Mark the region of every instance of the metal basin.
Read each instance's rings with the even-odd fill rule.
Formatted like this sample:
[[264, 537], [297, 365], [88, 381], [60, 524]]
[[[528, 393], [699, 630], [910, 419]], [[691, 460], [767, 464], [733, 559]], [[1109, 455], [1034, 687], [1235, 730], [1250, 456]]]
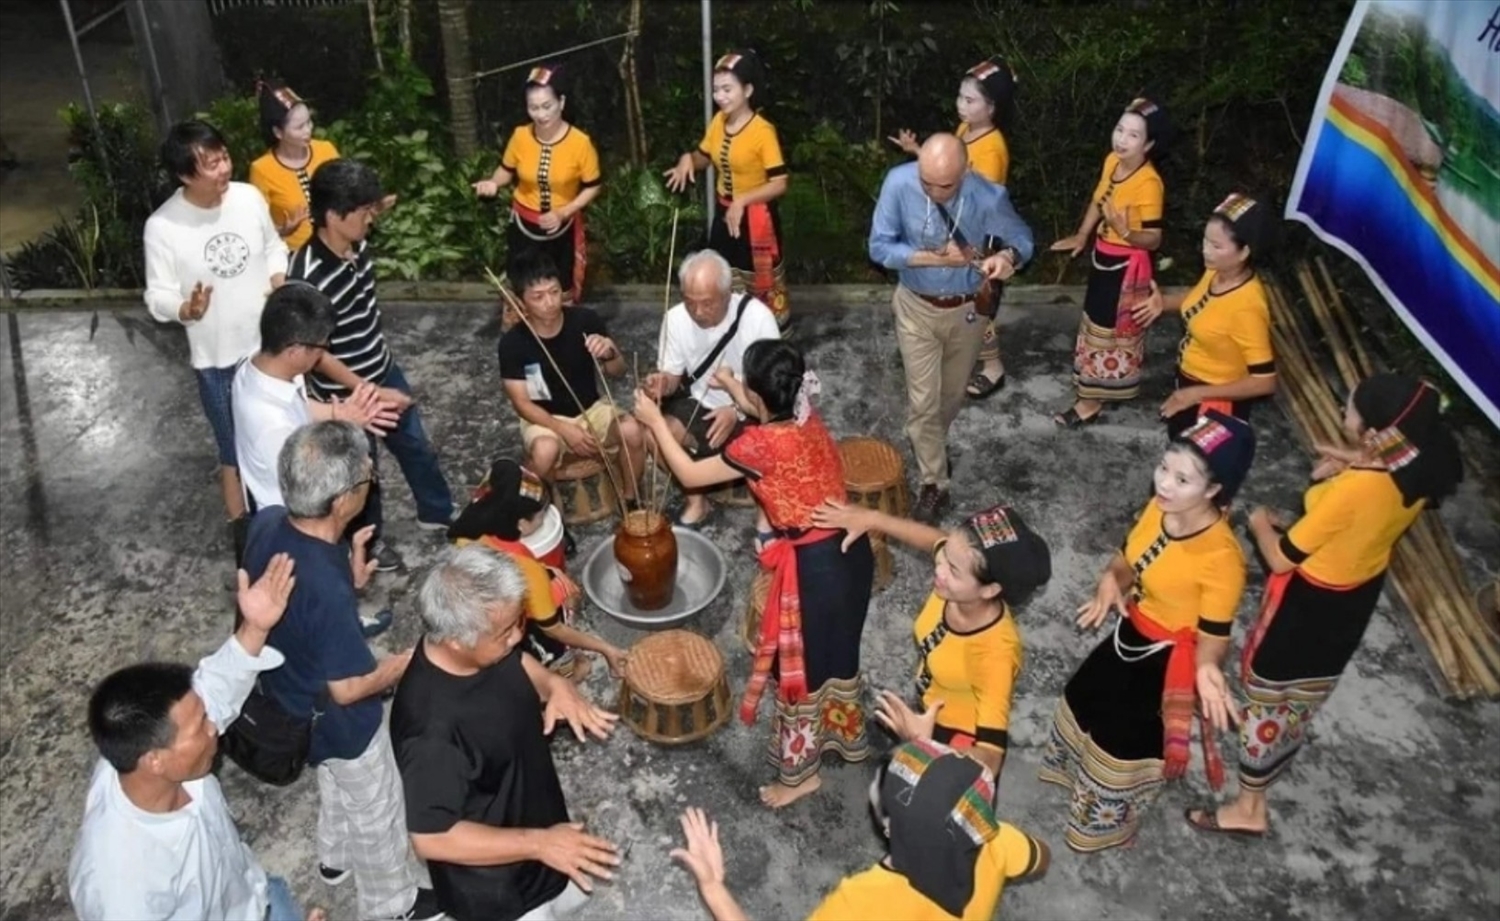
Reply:
[[631, 604], [620, 577], [613, 551], [613, 533], [594, 548], [583, 567], [581, 584], [593, 603], [622, 622], [641, 628], [657, 628], [676, 624], [699, 612], [722, 592], [726, 579], [726, 562], [719, 548], [700, 533], [679, 527], [673, 527], [679, 554], [676, 585], [670, 602], [659, 610], [643, 611]]

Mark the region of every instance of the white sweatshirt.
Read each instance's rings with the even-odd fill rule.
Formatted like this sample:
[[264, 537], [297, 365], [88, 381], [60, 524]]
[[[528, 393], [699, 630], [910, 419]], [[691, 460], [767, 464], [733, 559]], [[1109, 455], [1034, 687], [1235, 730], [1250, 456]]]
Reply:
[[265, 198], [251, 185], [231, 181], [220, 205], [208, 210], [187, 202], [180, 187], [145, 223], [144, 238], [146, 273], [145, 301], [152, 316], [162, 322], [181, 323], [179, 312], [198, 282], [213, 289], [206, 313], [198, 320], [185, 323], [193, 368], [228, 368], [259, 349], [259, 322], [273, 275], [285, 274], [290, 254], [272, 222]]

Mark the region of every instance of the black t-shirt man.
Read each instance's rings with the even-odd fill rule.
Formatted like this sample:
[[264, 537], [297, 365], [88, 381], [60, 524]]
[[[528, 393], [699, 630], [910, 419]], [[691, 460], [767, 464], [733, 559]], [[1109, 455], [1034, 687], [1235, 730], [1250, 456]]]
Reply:
[[[584, 345], [588, 335], [607, 335], [605, 324], [594, 310], [584, 307], [571, 307], [564, 310], [562, 327], [556, 335], [540, 343], [529, 327], [522, 324], [512, 327], [500, 340], [498, 352], [502, 380], [526, 381], [528, 397], [550, 415], [568, 418], [578, 417], [600, 398], [595, 362]], [[568, 386], [562, 382], [547, 355], [547, 351], [562, 371]], [[569, 385], [583, 406], [575, 406], [569, 391]]]
[[[413, 834], [443, 834], [461, 820], [497, 827], [544, 829], [570, 820], [547, 737], [542, 734], [543, 704], [524, 668], [520, 649], [470, 676], [457, 676], [440, 669], [427, 658], [424, 642], [418, 642], [392, 704], [390, 730], [404, 789], [408, 830]], [[428, 861], [430, 874], [442, 911], [459, 921], [513, 921], [561, 894], [570, 880], [538, 860], [479, 867]]]

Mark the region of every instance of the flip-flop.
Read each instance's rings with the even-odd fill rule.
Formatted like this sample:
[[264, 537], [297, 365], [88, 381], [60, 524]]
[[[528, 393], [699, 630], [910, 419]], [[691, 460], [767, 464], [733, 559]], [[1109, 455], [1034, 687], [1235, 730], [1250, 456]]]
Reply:
[[[1185, 821], [1197, 831], [1212, 834], [1221, 834], [1239, 837], [1257, 839], [1265, 837], [1266, 831], [1262, 830], [1235, 828], [1227, 828], [1220, 825], [1217, 818], [1217, 806], [1202, 807], [1185, 809], [1183, 814]], [[1194, 818], [1194, 811], [1201, 814], [1199, 818]]]
[[1002, 371], [999, 377], [992, 381], [982, 370], [973, 374], [966, 386], [965, 393], [968, 399], [979, 400], [985, 399], [1004, 387], [1006, 382], [1006, 373]]
[[1102, 414], [1102, 408], [1086, 418], [1079, 415], [1075, 407], [1069, 407], [1065, 412], [1056, 414], [1052, 417], [1055, 424], [1061, 428], [1070, 429], [1091, 425], [1097, 422]]
[[716, 506], [710, 505], [708, 509], [701, 517], [694, 521], [690, 522], [684, 521], [680, 513], [674, 521], [674, 525], [689, 530], [696, 532], [701, 530], [704, 525], [716, 514]]

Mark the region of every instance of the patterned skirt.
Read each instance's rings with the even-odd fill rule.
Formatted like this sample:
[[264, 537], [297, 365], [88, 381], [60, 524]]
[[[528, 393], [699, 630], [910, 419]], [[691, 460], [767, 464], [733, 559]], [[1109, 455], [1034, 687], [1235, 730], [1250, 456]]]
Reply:
[[731, 264], [734, 290], [749, 291], [771, 309], [779, 325], [784, 327], [789, 319], [783, 238], [776, 201], [747, 207], [738, 236], [731, 236], [723, 217], [730, 203], [720, 197], [719, 208], [708, 237], [708, 247], [715, 250]]
[[1054, 717], [1039, 779], [1064, 787], [1072, 793], [1065, 841], [1075, 852], [1094, 852], [1129, 842], [1137, 832], [1143, 812], [1157, 799], [1164, 785], [1164, 728], [1161, 713], [1169, 649], [1145, 652], [1153, 645], [1126, 619], [1115, 634], [1103, 640], [1068, 681]]
[[1307, 740], [1311, 719], [1332, 693], [1345, 667], [1359, 646], [1384, 586], [1384, 573], [1364, 583], [1341, 590], [1315, 584], [1293, 573], [1270, 624], [1242, 674], [1246, 704], [1241, 714], [1239, 768], [1239, 781], [1243, 788], [1262, 793], [1278, 780]]
[[1130, 271], [1127, 258], [1110, 256], [1095, 249], [1085, 295], [1084, 308], [1075, 345], [1074, 366], [1074, 382], [1078, 399], [1120, 401], [1136, 398], [1139, 392], [1144, 354], [1145, 331], [1132, 323], [1121, 320], [1130, 305], [1140, 298], [1139, 292], [1126, 289], [1126, 278]]
[[845, 553], [840, 550], [842, 535], [796, 548], [808, 695], [794, 705], [777, 696], [766, 760], [776, 768], [779, 782], [788, 786], [798, 785], [816, 774], [825, 753], [847, 762], [864, 761], [871, 753], [865, 727], [863, 700], [864, 683], [859, 667], [859, 650], [874, 577], [874, 559], [868, 539], [862, 537]]

